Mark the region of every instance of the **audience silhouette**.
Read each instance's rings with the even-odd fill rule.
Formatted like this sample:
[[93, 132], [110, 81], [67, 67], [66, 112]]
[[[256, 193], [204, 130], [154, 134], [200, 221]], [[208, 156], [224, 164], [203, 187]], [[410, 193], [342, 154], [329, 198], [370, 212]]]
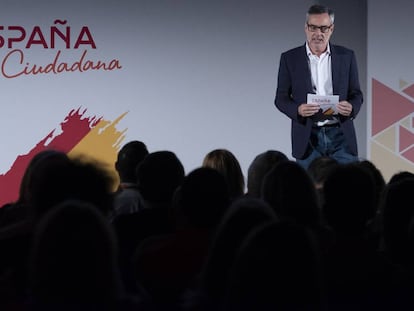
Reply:
[[0, 222], [0, 229], [7, 226], [20, 221], [23, 219], [26, 219], [27, 214], [26, 214], [29, 208], [30, 200], [33, 184], [31, 180], [32, 171], [36, 164], [42, 160], [48, 158], [52, 159], [55, 157], [65, 157], [67, 156], [54, 150], [47, 149], [49, 150], [42, 151], [36, 154], [30, 161], [27, 167], [24, 172], [20, 185], [19, 192], [19, 196], [17, 202], [11, 202], [7, 204], [0, 209], [1, 213]]
[[247, 194], [252, 197], [259, 198], [261, 197], [261, 190], [263, 181], [265, 176], [271, 169], [274, 165], [282, 161], [288, 160], [288, 157], [282, 152], [274, 150], [268, 150], [262, 153], [261, 153], [256, 156], [250, 165], [248, 169], [247, 184]]
[[414, 258], [413, 237], [414, 209], [412, 205], [412, 195], [414, 188], [414, 174], [406, 171], [402, 171], [394, 174], [389, 181], [385, 188], [380, 206], [381, 239], [380, 251], [383, 257], [390, 267], [391, 272], [391, 276], [388, 283], [389, 287], [384, 295], [387, 299], [387, 304], [385, 304], [389, 309], [394, 308], [401, 310], [412, 310], [413, 306], [412, 297], [412, 293], [414, 289]]
[[113, 225], [117, 236], [120, 249], [120, 255], [121, 271], [127, 290], [133, 292], [137, 290], [137, 286], [132, 271], [131, 261], [133, 253], [141, 241], [148, 237], [156, 235], [169, 233], [173, 231], [172, 208], [173, 196], [177, 188], [182, 184], [185, 174], [183, 165], [174, 153], [169, 151], [159, 151], [148, 154], [141, 163], [137, 166], [137, 188], [142, 198], [143, 209], [131, 214], [124, 214], [118, 215], [113, 221]]
[[33, 232], [37, 224], [44, 216], [58, 204], [70, 200], [81, 200], [92, 204], [97, 207], [104, 217], [108, 217], [112, 210], [112, 190], [113, 180], [107, 170], [99, 164], [89, 162], [85, 159], [69, 159], [64, 153], [56, 151], [45, 153], [37, 158], [33, 166], [29, 166], [28, 178], [24, 181], [27, 195], [27, 210], [20, 221], [2, 229], [0, 233], [0, 283], [0, 289], [6, 289], [4, 293], [0, 290], [0, 298], [7, 295], [4, 300], [0, 299], [0, 303], [7, 302], [20, 304], [27, 300], [28, 277], [27, 259], [29, 256], [29, 250], [32, 243]]
[[376, 209], [376, 190], [375, 181], [370, 172], [357, 163], [338, 165], [329, 175], [324, 184], [324, 194], [325, 202], [323, 206], [323, 213], [327, 223], [333, 231], [335, 238], [333, 245], [329, 248], [325, 259], [324, 266], [327, 279], [328, 297], [330, 309], [335, 310], [366, 310], [377, 309], [383, 306], [381, 299], [384, 293], [388, 269], [378, 252], [378, 241], [370, 239], [370, 223]]
[[229, 272], [234, 262], [237, 253], [245, 237], [256, 227], [264, 223], [270, 222], [276, 219], [274, 211], [262, 200], [248, 197], [244, 197], [233, 202], [222, 218], [213, 235], [212, 243], [203, 269], [199, 279], [199, 283], [194, 290], [189, 293], [185, 302], [187, 310], [219, 310], [222, 305], [229, 279]]
[[324, 204], [323, 190], [323, 186], [326, 179], [329, 174], [335, 166], [339, 164], [337, 160], [328, 156], [321, 156], [314, 159], [310, 164], [307, 169], [308, 174], [309, 174], [313, 181], [318, 195], [320, 207]]
[[215, 169], [221, 173], [224, 177], [228, 186], [229, 195], [231, 199], [236, 199], [244, 195], [245, 191], [245, 185], [244, 176], [239, 163], [236, 157], [229, 150], [223, 149], [215, 149], [207, 154], [204, 158], [202, 165], [204, 167], [209, 167]]
[[212, 233], [227, 209], [230, 201], [226, 182], [223, 176], [215, 169], [203, 167], [194, 170], [186, 176], [181, 186], [176, 192], [174, 200], [173, 215], [175, 227], [172, 233], [147, 238], [137, 248], [133, 261], [136, 279], [145, 290], [160, 303], [159, 308], [164, 307], [167, 311], [176, 308], [180, 303], [180, 298], [186, 289], [194, 287], [197, 278], [201, 270], [208, 252]]
[[81, 201], [65, 201], [47, 212], [35, 229], [33, 243], [31, 250], [29, 271], [31, 306], [32, 310], [135, 310], [137, 307], [123, 295], [122, 284], [118, 270], [116, 242], [114, 233], [107, 218], [100, 212], [98, 207]]
[[91, 159], [68, 157], [65, 153], [54, 150], [43, 151], [33, 157], [23, 175], [18, 200], [0, 208], [0, 310], [141, 310], [145, 311], [280, 310], [413, 310], [412, 295], [414, 288], [414, 210], [411, 205], [414, 188], [414, 172], [398, 171], [387, 182], [373, 162], [366, 160], [342, 165], [327, 157], [316, 158], [306, 171], [280, 151], [268, 150], [257, 155], [248, 167], [246, 191], [242, 171], [236, 156], [228, 149], [214, 149], [205, 156], [201, 166], [186, 174], [180, 159], [171, 151], [148, 152], [146, 144], [134, 139], [122, 147], [114, 164], [119, 176], [119, 188], [113, 193], [114, 179], [107, 167]]
[[303, 225], [315, 226], [319, 226], [321, 222], [321, 215], [316, 190], [312, 181], [306, 170], [297, 163], [293, 161], [282, 161], [272, 168], [265, 177], [262, 187], [262, 197], [275, 211], [278, 218], [292, 220]]
[[127, 143], [121, 148], [117, 155], [117, 159], [115, 163], [115, 168], [118, 173], [120, 181], [114, 199], [114, 211], [112, 217], [114, 218], [119, 215], [126, 214], [130, 214], [138, 211], [143, 208], [143, 205], [140, 193], [137, 188], [137, 180], [136, 171], [137, 167], [149, 153], [145, 144], [140, 141], [135, 140]]
[[322, 284], [318, 249], [314, 244], [313, 235], [303, 226], [286, 221], [263, 224], [249, 234], [242, 244], [230, 273], [230, 278], [224, 304], [224, 310], [240, 310], [245, 311], [252, 310], [322, 310], [324, 305]]

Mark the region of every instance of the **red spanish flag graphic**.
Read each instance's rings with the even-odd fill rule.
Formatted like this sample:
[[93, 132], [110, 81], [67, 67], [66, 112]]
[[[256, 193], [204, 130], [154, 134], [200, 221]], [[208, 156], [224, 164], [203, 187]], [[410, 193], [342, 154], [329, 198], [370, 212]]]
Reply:
[[[116, 160], [117, 153], [124, 138], [126, 130], [120, 131], [116, 128], [119, 122], [127, 113], [124, 113], [113, 121], [104, 120], [103, 117], [98, 117], [94, 116], [90, 117], [86, 116], [86, 109], [82, 111], [78, 108], [69, 112], [60, 125], [62, 131], [57, 135], [55, 135], [56, 129], [52, 130], [47, 136], [42, 139], [26, 154], [18, 156], [8, 171], [0, 176], [0, 207], [7, 203], [13, 202], [17, 200], [21, 180], [28, 165], [32, 158], [38, 153], [48, 149], [52, 149], [64, 152], [71, 156], [85, 156], [91, 159], [94, 159], [105, 165], [112, 171]], [[115, 179], [116, 174], [113, 172]]]

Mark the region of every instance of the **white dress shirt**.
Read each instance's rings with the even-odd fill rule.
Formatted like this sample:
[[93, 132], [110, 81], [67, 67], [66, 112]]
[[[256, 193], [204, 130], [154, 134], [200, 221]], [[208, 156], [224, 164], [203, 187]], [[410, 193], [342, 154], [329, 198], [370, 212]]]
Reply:
[[[306, 48], [311, 76], [313, 91], [318, 95], [333, 95], [332, 73], [331, 66], [331, 53], [329, 43], [326, 51], [319, 56], [312, 53], [309, 47], [308, 43], [306, 43]], [[325, 120], [317, 122], [317, 126], [322, 126], [326, 124], [333, 124], [338, 123], [338, 119], [334, 118], [335, 119]]]

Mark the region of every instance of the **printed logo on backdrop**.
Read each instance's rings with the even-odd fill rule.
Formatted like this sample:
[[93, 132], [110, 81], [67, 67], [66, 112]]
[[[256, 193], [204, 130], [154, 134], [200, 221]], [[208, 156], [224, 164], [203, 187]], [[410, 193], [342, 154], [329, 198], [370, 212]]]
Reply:
[[[34, 78], [45, 75], [59, 75], [64, 74], [76, 78], [77, 74], [86, 74], [93, 71], [98, 71], [105, 74], [122, 69], [121, 61], [115, 58], [101, 59], [95, 55], [102, 55], [96, 52], [99, 48], [99, 43], [95, 39], [93, 30], [86, 26], [74, 27], [69, 25], [68, 21], [56, 19], [50, 27], [34, 26], [30, 28], [17, 25], [5, 26], [0, 26], [1, 76], [5, 79], [19, 83], [19, 78], [24, 77]], [[17, 156], [6, 172], [0, 172], [0, 208], [5, 204], [17, 201], [21, 181], [25, 171], [33, 156], [42, 151], [49, 149], [58, 150], [67, 153], [70, 157], [81, 156], [96, 160], [105, 165], [114, 175], [115, 182], [117, 178], [114, 168], [117, 153], [125, 136], [126, 129], [122, 130], [117, 129], [118, 124], [128, 112], [121, 113], [112, 121], [103, 116], [89, 115], [86, 108], [69, 108], [69, 113], [62, 112], [62, 120], [60, 124], [51, 124], [49, 133], [40, 136], [37, 142], [29, 142], [25, 153]], [[75, 103], [75, 107], [82, 106]]]
[[[102, 60], [98, 59], [94, 59], [89, 56], [88, 51], [97, 49], [97, 45], [93, 37], [93, 33], [88, 26], [83, 26], [79, 28], [69, 26], [67, 20], [61, 20], [57, 19], [51, 27], [45, 28], [38, 26], [31, 28], [20, 26], [0, 26], [0, 49], [7, 49], [7, 53], [3, 58], [1, 64], [1, 73], [3, 77], [11, 79], [23, 76], [33, 76], [41, 74], [58, 74], [74, 72], [103, 71], [108, 71], [119, 70], [123, 67], [118, 59]], [[51, 50], [55, 52], [53, 56], [48, 62], [42, 63], [37, 63], [31, 60], [25, 52], [28, 50], [36, 47], [46, 50]], [[78, 52], [78, 58], [74, 61], [70, 61], [65, 58], [66, 51], [74, 52]]]
[[[67, 153], [69, 157], [87, 156], [94, 159], [107, 166], [109, 171], [115, 174], [113, 167], [117, 156], [117, 153], [125, 136], [126, 129], [122, 131], [118, 130], [117, 126], [127, 113], [122, 114], [113, 121], [107, 120], [102, 117], [88, 115], [86, 109], [82, 110], [79, 108], [71, 111], [65, 116], [59, 127], [53, 129], [29, 150], [26, 154], [17, 156], [15, 161], [7, 172], [0, 175], [0, 208], [5, 204], [16, 201], [17, 200], [21, 181], [25, 171], [33, 157], [39, 152], [50, 149], [58, 150]], [[114, 174], [114, 181], [118, 177]]]
[[395, 89], [382, 83], [376, 79], [372, 79], [372, 111], [371, 115], [372, 121], [370, 143], [371, 160], [380, 168], [385, 178], [388, 179], [395, 173], [399, 171], [405, 170], [414, 172], [414, 84], [410, 84], [404, 81], [400, 81], [399, 85], [399, 89]]

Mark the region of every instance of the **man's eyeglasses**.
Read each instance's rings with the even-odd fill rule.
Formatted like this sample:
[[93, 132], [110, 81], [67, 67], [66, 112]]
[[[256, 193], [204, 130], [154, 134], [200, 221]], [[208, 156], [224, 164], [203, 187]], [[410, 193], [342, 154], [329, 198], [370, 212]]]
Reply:
[[316, 32], [318, 29], [322, 32], [320, 33], [326, 33], [331, 29], [332, 25], [332, 24], [328, 26], [318, 26], [310, 24], [307, 24], [308, 30], [312, 32]]

